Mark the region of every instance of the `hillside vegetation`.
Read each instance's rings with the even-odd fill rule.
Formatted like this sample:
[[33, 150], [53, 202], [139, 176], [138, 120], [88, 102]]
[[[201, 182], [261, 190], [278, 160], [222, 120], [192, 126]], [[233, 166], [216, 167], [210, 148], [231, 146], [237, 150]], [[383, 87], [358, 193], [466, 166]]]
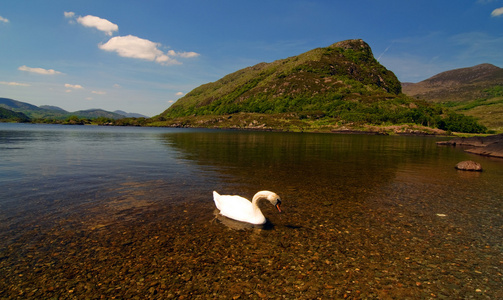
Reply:
[[475, 117], [483, 125], [497, 132], [503, 132], [503, 69], [490, 64], [483, 64], [472, 67], [457, 69], [443, 72], [418, 83], [413, 84], [411, 83], [403, 84], [403, 92], [408, 95], [416, 99], [421, 99], [430, 102], [441, 104], [460, 114]]
[[329, 115], [333, 115], [342, 110], [350, 110], [353, 105], [348, 102], [373, 102], [396, 96], [402, 91], [400, 83], [394, 74], [382, 66], [374, 59], [370, 47], [361, 40], [352, 40], [337, 43], [326, 48], [315, 49], [297, 56], [269, 63], [263, 63], [243, 69], [228, 75], [217, 81], [203, 85], [193, 90], [174, 104], [161, 115], [168, 117], [174, 117], [194, 115], [229, 114], [240, 112], [267, 113], [278, 113], [321, 110]]
[[296, 56], [268, 63], [262, 63], [232, 73], [215, 82], [205, 84], [193, 90], [180, 99], [160, 115], [153, 118], [151, 125], [158, 126], [189, 126], [208, 127], [261, 128], [296, 130], [315, 130], [319, 128], [334, 130], [350, 127], [354, 129], [384, 127], [399, 124], [411, 124], [419, 126], [433, 127], [451, 131], [484, 132], [486, 128], [477, 124], [474, 118], [453, 114], [438, 105], [410, 98], [402, 93], [400, 83], [394, 73], [388, 70], [375, 59], [368, 44], [361, 40], [349, 40], [336, 43], [328, 47], [315, 49]]
[[29, 117], [28, 117], [24, 114], [20, 112], [15, 112], [11, 110], [1, 107], [0, 108], [0, 122], [27, 122], [29, 121]]

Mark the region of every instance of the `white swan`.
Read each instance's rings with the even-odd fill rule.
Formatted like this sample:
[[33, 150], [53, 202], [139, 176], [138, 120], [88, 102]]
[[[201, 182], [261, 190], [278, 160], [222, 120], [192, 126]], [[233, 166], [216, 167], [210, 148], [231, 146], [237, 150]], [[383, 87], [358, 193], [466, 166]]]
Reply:
[[277, 208], [280, 213], [281, 211], [280, 207], [281, 199], [277, 194], [269, 191], [260, 191], [255, 194], [251, 202], [247, 199], [236, 195], [219, 195], [215, 190], [213, 194], [215, 205], [220, 210], [220, 214], [232, 219], [253, 224], [266, 224], [266, 219], [257, 204], [259, 200], [263, 199], [267, 200]]

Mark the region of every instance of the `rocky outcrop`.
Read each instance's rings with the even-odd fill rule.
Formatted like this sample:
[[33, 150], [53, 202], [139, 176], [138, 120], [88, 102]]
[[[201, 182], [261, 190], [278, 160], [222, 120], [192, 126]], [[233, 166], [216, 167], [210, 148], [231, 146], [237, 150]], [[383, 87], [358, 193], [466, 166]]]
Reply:
[[494, 135], [485, 137], [456, 138], [446, 141], [437, 142], [438, 145], [444, 145], [459, 146], [466, 147], [466, 152], [482, 155], [486, 156], [499, 157], [503, 158], [503, 134]]
[[484, 147], [479, 147], [465, 150], [466, 152], [487, 156], [499, 157], [503, 158], [503, 142], [496, 142]]

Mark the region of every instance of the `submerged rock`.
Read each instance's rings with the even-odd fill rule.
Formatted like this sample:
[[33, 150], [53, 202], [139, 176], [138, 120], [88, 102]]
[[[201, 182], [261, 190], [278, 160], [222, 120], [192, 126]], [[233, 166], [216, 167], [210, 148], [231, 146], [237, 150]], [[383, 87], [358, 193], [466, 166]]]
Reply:
[[459, 170], [470, 171], [477, 171], [481, 172], [483, 170], [481, 165], [479, 163], [472, 161], [464, 161], [460, 162], [454, 167]]

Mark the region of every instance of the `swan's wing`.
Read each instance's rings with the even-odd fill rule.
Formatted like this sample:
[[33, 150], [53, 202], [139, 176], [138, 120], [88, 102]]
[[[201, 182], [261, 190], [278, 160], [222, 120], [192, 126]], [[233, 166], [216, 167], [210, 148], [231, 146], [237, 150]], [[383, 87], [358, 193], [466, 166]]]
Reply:
[[240, 196], [228, 195], [219, 195], [218, 200], [218, 201], [220, 207], [219, 209], [223, 212], [232, 212], [236, 213], [241, 212], [248, 212], [253, 210], [252, 207], [252, 203], [248, 200], [247, 199]]
[[221, 214], [232, 219], [240, 221], [247, 222], [255, 224], [261, 224], [265, 223], [265, 218], [261, 212], [257, 207], [255, 210], [251, 202], [245, 198], [239, 196], [219, 195], [218, 200], [218, 204]]

